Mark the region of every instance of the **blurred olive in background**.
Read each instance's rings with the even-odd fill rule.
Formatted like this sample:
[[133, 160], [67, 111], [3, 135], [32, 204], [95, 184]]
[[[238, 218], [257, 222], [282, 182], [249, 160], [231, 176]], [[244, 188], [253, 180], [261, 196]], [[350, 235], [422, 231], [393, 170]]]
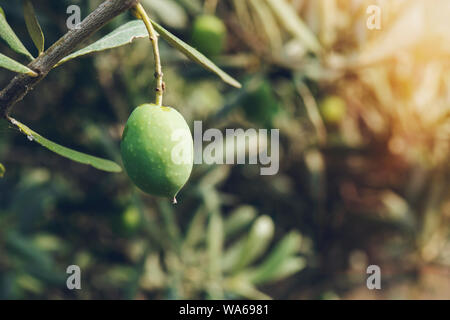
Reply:
[[141, 225], [142, 221], [141, 215], [139, 209], [135, 206], [131, 205], [121, 212], [115, 213], [112, 222], [112, 226], [114, 231], [123, 236], [129, 236], [135, 234], [139, 229]]
[[320, 112], [325, 122], [331, 124], [336, 124], [340, 122], [345, 117], [347, 110], [347, 106], [345, 101], [339, 96], [332, 95], [326, 97], [320, 104]]
[[225, 25], [220, 18], [212, 15], [201, 15], [196, 18], [193, 24], [191, 39], [192, 39], [192, 45], [198, 49], [202, 53], [209, 57], [214, 57], [220, 54], [224, 49], [227, 36], [227, 30]]

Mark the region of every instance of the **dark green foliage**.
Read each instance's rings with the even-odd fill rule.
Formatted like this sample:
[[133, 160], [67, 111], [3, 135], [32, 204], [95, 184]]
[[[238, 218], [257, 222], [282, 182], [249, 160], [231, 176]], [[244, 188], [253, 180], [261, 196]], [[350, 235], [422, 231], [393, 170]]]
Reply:
[[280, 113], [281, 109], [278, 101], [273, 92], [270, 82], [264, 80], [258, 87], [257, 89], [247, 92], [241, 104], [242, 104], [246, 118], [262, 127], [273, 127], [273, 122], [276, 116]]

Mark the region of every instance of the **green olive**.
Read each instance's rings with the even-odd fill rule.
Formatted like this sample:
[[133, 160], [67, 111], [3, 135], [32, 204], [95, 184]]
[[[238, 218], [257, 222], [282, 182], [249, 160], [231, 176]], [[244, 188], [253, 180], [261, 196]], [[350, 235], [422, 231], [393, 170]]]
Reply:
[[326, 123], [335, 124], [341, 122], [345, 115], [347, 111], [347, 107], [346, 103], [343, 99], [338, 96], [329, 96], [324, 99], [320, 105], [320, 111], [322, 116]]
[[195, 19], [193, 26], [192, 35], [191, 37], [193, 46], [197, 48], [201, 52], [207, 56], [212, 57], [219, 55], [223, 51], [225, 44], [227, 33], [226, 27], [222, 21], [218, 17], [211, 15], [201, 15]]
[[175, 201], [175, 196], [187, 181], [191, 173], [193, 165], [193, 139], [189, 128], [182, 115], [172, 108], [159, 106], [152, 104], [145, 104], [136, 108], [129, 117], [122, 136], [121, 149], [122, 160], [127, 173], [136, 186], [145, 192], [153, 195], [171, 198]]
[[132, 235], [138, 231], [141, 225], [141, 218], [139, 210], [136, 206], [129, 205], [131, 206], [126, 207], [123, 211], [114, 215], [112, 221], [112, 227], [115, 232], [123, 236], [128, 236]]

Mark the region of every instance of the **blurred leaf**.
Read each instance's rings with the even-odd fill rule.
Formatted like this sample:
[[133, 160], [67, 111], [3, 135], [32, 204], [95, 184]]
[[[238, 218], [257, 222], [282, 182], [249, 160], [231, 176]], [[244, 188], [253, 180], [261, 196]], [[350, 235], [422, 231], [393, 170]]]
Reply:
[[183, 7], [176, 2], [172, 0], [144, 0], [142, 5], [149, 7], [149, 11], [157, 15], [160, 20], [166, 25], [172, 28], [180, 29], [186, 27], [188, 21], [188, 17]]
[[9, 47], [18, 53], [19, 53], [26, 56], [31, 60], [35, 59], [34, 58], [21, 42], [7, 22], [3, 9], [0, 6], [0, 37], [7, 43]]
[[118, 28], [99, 40], [90, 45], [67, 56], [60, 61], [56, 66], [58, 66], [72, 59], [92, 53], [106, 50], [122, 46], [128, 44], [132, 43], [134, 39], [143, 38], [148, 38], [148, 33], [144, 24], [141, 20], [134, 20], [123, 25]]
[[207, 173], [202, 177], [200, 182], [199, 185], [202, 189], [208, 190], [226, 180], [230, 173], [230, 167], [228, 166], [223, 166], [217, 165], [219, 166], [211, 166], [208, 169]]
[[[211, 213], [208, 229], [208, 246], [209, 268], [209, 272], [212, 279], [220, 280], [222, 275], [221, 274], [221, 260], [224, 240], [223, 227], [223, 221], [220, 212], [216, 211], [216, 212]], [[220, 288], [213, 287], [215, 288], [208, 290], [211, 297], [215, 299], [224, 298]]]
[[1, 162], [0, 165], [0, 178], [3, 178], [6, 171], [6, 170], [3, 164]]
[[18, 285], [25, 290], [35, 294], [41, 294], [44, 290], [44, 286], [42, 282], [34, 277], [28, 274], [23, 273], [25, 274], [18, 275], [16, 279]]
[[254, 76], [249, 80], [245, 82], [242, 90], [230, 92], [225, 98], [226, 103], [216, 114], [211, 117], [213, 122], [219, 121], [228, 116], [235, 108], [239, 107], [242, 102], [247, 96], [249, 91], [254, 91], [261, 82], [262, 80], [261, 76], [258, 74]]
[[318, 107], [316, 100], [308, 87], [302, 80], [299, 76], [296, 76], [294, 80], [295, 85], [298, 92], [302, 98], [304, 104], [309, 118], [315, 129], [316, 130], [318, 142], [322, 145], [326, 143], [327, 139], [327, 131], [320, 113]]
[[20, 234], [15, 231], [10, 231], [7, 235], [6, 239], [6, 243], [9, 249], [10, 250], [26, 259], [28, 264], [34, 266], [38, 267], [42, 269], [51, 269], [53, 262], [51, 256], [45, 252], [41, 250], [34, 245], [31, 240]]
[[201, 0], [174, 0], [181, 5], [186, 8], [187, 11], [193, 15], [201, 14], [203, 11], [202, 5], [200, 1]]
[[[121, 46], [132, 42], [136, 38], [148, 37], [148, 33], [143, 22], [140, 20], [136, 20], [127, 23], [96, 42], [62, 59], [57, 65], [58, 66], [70, 60], [90, 53], [97, 52]], [[241, 88], [241, 84], [219, 68], [212, 61], [195, 49], [188, 45], [152, 20], [151, 21], [155, 29], [163, 38], [193, 61], [196, 62], [208, 70], [216, 74], [225, 82], [237, 88]]]
[[177, 223], [175, 215], [174, 208], [166, 199], [161, 199], [158, 203], [160, 209], [161, 215], [165, 224], [166, 232], [169, 237], [171, 245], [173, 245], [177, 248], [174, 248], [178, 250], [180, 245], [181, 245], [181, 241], [180, 230]]
[[268, 300], [272, 298], [258, 290], [245, 278], [241, 276], [237, 276], [239, 277], [234, 277], [228, 280], [225, 284], [227, 290], [232, 292], [240, 296], [248, 299], [263, 300]]
[[292, 257], [280, 261], [279, 264], [272, 265], [274, 267], [270, 269], [264, 265], [251, 271], [245, 273], [248, 278], [253, 284], [257, 285], [269, 282], [280, 280], [296, 273], [303, 269], [306, 265], [305, 259], [300, 257]]
[[291, 260], [293, 255], [299, 251], [301, 244], [301, 235], [296, 232], [291, 232], [282, 239], [264, 262], [254, 271], [250, 273], [252, 282], [257, 283], [268, 281], [289, 275], [289, 274], [301, 269], [304, 265], [304, 261], [296, 260]]
[[249, 265], [259, 257], [264, 254], [272, 239], [274, 231], [274, 225], [272, 219], [268, 216], [260, 216], [254, 223], [246, 238], [240, 240], [231, 248], [225, 253], [223, 261], [223, 268], [232, 272], [237, 271]]
[[45, 39], [40, 25], [37, 19], [33, 5], [31, 0], [25, 0], [23, 3], [24, 16], [27, 29], [37, 49], [38, 49], [39, 55], [44, 51], [44, 45]]
[[21, 132], [27, 135], [28, 139], [34, 140], [46, 148], [62, 156], [70, 159], [74, 161], [93, 166], [93, 167], [104, 171], [117, 173], [122, 171], [121, 167], [114, 162], [82, 153], [68, 148], [55, 143], [43, 137], [29, 128], [25, 125], [21, 123], [14, 119], [10, 119], [11, 123], [15, 125], [19, 128]]
[[185, 248], [195, 246], [200, 240], [204, 239], [205, 232], [205, 228], [206, 212], [204, 206], [200, 206], [196, 211], [193, 218], [192, 218], [187, 231], [183, 245]]
[[37, 246], [40, 249], [47, 252], [53, 252], [57, 251], [62, 250], [65, 245], [64, 241], [61, 238], [49, 233], [40, 233], [33, 237], [33, 244]]
[[244, 205], [239, 207], [232, 212], [229, 217], [225, 220], [225, 224], [224, 226], [226, 237], [231, 237], [237, 234], [242, 231], [249, 226], [251, 222], [256, 218], [257, 212], [255, 208], [251, 206]]
[[393, 24], [384, 32], [379, 37], [367, 42], [353, 62], [360, 66], [373, 64], [390, 58], [396, 55], [400, 51], [406, 51], [415, 48], [420, 48], [422, 55], [430, 55], [437, 56], [442, 53], [444, 57], [448, 57], [450, 51], [448, 27], [448, 17], [450, 13], [450, 6], [448, 0], [435, 0], [431, 6], [425, 1], [417, 1], [412, 1], [400, 13]]
[[23, 73], [35, 77], [37, 76], [37, 73], [36, 73], [27, 67], [4, 55], [0, 53], [0, 67], [7, 69], [14, 72]]
[[118, 265], [114, 266], [111, 266], [103, 273], [99, 276], [99, 281], [102, 285], [107, 286], [111, 288], [122, 288], [128, 284], [130, 280], [136, 276], [137, 270], [130, 266]]
[[285, 0], [266, 0], [274, 12], [278, 17], [279, 21], [284, 25], [285, 29], [289, 32], [294, 36], [300, 39], [305, 46], [310, 50], [315, 53], [319, 52], [321, 48], [320, 44], [317, 39], [313, 32], [308, 28], [297, 13], [294, 7], [290, 3]]
[[237, 88], [242, 88], [241, 84], [236, 80], [216, 66], [214, 63], [201, 53], [181, 40], [165, 29], [157, 23], [152, 20], [151, 21], [156, 31], [168, 42], [177, 49], [186, 55], [190, 59], [204, 67], [206, 69], [216, 74], [226, 83]]
[[274, 16], [270, 10], [264, 2], [259, 0], [250, 0], [249, 3], [255, 12], [257, 17], [259, 18], [260, 25], [264, 30], [271, 46], [275, 51], [275, 52], [279, 51], [282, 47], [282, 39], [283, 39], [281, 31], [279, 28]]
[[31, 184], [21, 183], [14, 192], [9, 210], [14, 213], [15, 216], [18, 220], [18, 226], [21, 231], [30, 231], [37, 227], [44, 217], [45, 213], [49, 212], [55, 205], [57, 201], [62, 195], [61, 193], [65, 191], [64, 188], [58, 188], [59, 186], [53, 184], [51, 180], [46, 182], [39, 182]]
[[208, 247], [210, 262], [211, 269], [215, 272], [220, 272], [220, 258], [222, 254], [222, 248], [224, 239], [223, 234], [223, 222], [222, 218], [220, 214], [214, 211], [211, 215], [208, 228]]

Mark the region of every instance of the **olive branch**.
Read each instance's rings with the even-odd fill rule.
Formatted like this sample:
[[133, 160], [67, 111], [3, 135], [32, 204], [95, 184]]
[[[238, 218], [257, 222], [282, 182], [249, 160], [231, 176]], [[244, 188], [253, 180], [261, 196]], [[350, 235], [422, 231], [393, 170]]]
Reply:
[[[156, 104], [162, 105], [163, 95], [165, 88], [158, 45], [158, 36], [162, 37], [171, 45], [184, 54], [190, 59], [218, 76], [225, 82], [240, 89], [241, 84], [217, 66], [200, 52], [188, 45], [150, 18], [138, 0], [107, 0], [102, 3], [75, 28], [70, 30], [45, 51], [44, 35], [34, 12], [32, 0], [24, 0], [24, 17], [28, 31], [39, 53], [38, 57], [34, 58], [16, 35], [6, 20], [6, 14], [0, 6], [0, 37], [15, 51], [31, 61], [28, 65], [24, 65], [0, 53], [0, 67], [18, 73], [4, 89], [0, 91], [0, 119], [6, 119], [31, 141], [35, 141], [46, 148], [62, 156], [81, 163], [88, 164], [98, 169], [110, 172], [121, 172], [121, 167], [114, 162], [82, 153], [60, 145], [49, 140], [10, 116], [11, 109], [26, 96], [53, 69], [70, 60], [86, 55], [125, 45], [131, 43], [134, 39], [148, 37], [152, 44], [155, 63], [156, 93]], [[73, 52], [77, 46], [85, 41], [114, 18], [130, 9], [139, 19], [126, 23], [99, 40], [77, 51]]]

